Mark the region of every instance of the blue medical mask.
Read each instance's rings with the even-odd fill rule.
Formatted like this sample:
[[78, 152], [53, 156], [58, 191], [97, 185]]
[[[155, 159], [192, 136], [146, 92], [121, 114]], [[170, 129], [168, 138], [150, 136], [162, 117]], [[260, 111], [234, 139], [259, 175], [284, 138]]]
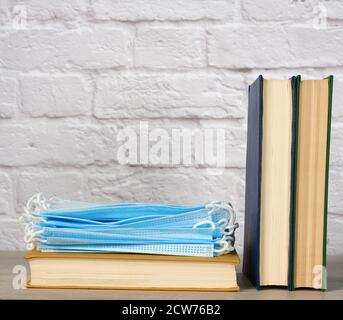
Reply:
[[[153, 253], [151, 248], [167, 248], [166, 245], [171, 245], [176, 254], [179, 247], [174, 247], [177, 245], [188, 249], [188, 245], [194, 246], [205, 245], [212, 253], [206, 253], [205, 257], [233, 251], [234, 231], [238, 225], [235, 221], [235, 215], [230, 205], [214, 202], [209, 204], [189, 207], [184, 206], [153, 204], [96, 204], [58, 199], [47, 201], [39, 195], [29, 200], [21, 220], [25, 223], [25, 240], [28, 244], [29, 249], [36, 247], [46, 251], [50, 249], [52, 251], [66, 250], [104, 252], [122, 252]], [[162, 254], [159, 250], [156, 254]], [[147, 248], [151, 251], [146, 252]]]
[[171, 255], [187, 256], [210, 257], [217, 256], [227, 252], [223, 246], [218, 242], [217, 244], [176, 244], [130, 245], [100, 245], [96, 244], [92, 245], [70, 245], [50, 246], [42, 243], [38, 243], [37, 248], [39, 251], [46, 252], [74, 252], [97, 253], [133, 253], [148, 254]]

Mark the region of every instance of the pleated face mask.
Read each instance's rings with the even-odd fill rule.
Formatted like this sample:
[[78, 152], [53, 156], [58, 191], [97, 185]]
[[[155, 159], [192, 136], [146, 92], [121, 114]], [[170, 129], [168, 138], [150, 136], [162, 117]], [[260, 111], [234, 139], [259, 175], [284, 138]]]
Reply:
[[205, 205], [189, 206], [137, 203], [103, 204], [66, 200], [55, 198], [46, 200], [39, 193], [29, 200], [21, 218], [25, 226], [25, 235], [24, 239], [29, 249], [36, 249], [49, 252], [121, 252], [178, 255], [215, 256], [234, 250], [234, 232], [238, 225], [235, 220], [235, 215], [231, 205], [226, 203], [214, 202]]

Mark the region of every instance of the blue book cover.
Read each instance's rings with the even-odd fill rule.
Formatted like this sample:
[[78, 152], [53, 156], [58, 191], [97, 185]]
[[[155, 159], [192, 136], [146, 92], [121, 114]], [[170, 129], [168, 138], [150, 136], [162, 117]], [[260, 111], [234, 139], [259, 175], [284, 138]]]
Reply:
[[249, 86], [248, 115], [247, 150], [246, 159], [245, 206], [244, 241], [243, 268], [243, 272], [258, 290], [260, 286], [259, 271], [259, 265], [260, 219], [261, 166], [262, 146], [262, 125], [263, 105], [262, 101], [263, 97], [263, 77], [259, 76], [255, 82]]
[[[246, 167], [245, 204], [245, 219], [244, 242], [243, 267], [243, 272], [256, 288], [260, 289], [260, 226], [261, 182], [262, 141], [263, 97], [263, 77], [259, 76], [253, 84], [249, 86], [248, 113]], [[290, 234], [289, 257], [288, 286], [289, 291], [293, 289], [293, 267], [294, 245], [295, 203], [296, 161], [297, 139], [298, 99], [300, 76], [291, 78], [293, 94], [292, 138], [291, 157], [291, 183], [290, 188], [291, 192], [290, 215]]]

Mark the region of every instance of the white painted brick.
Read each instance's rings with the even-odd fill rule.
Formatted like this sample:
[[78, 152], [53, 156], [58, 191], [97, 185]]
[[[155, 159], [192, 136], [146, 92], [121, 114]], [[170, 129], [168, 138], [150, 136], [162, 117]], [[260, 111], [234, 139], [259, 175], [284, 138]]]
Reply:
[[7, 6], [7, 2], [6, 4], [3, 4], [1, 1], [0, 6], [0, 25], [6, 25], [7, 22], [8, 24], [9, 19], [9, 15], [8, 11], [9, 11]]
[[327, 248], [328, 255], [331, 255], [342, 256], [343, 252], [343, 239], [342, 235], [343, 223], [343, 216], [334, 215], [329, 213], [328, 218], [327, 235], [328, 233]]
[[269, 0], [258, 1], [250, 0], [242, 0], [242, 14], [245, 20], [257, 21], [262, 23], [271, 21], [275, 22], [286, 21], [292, 22], [296, 21], [297, 23], [311, 25], [315, 25], [318, 20], [323, 17], [328, 19], [329, 25], [331, 25], [330, 20], [343, 20], [343, 5], [342, 1], [330, 0], [323, 1], [313, 0], [308, 0], [304, 1], [298, 0], [277, 0], [279, 1]]
[[17, 107], [17, 99], [16, 95], [17, 87], [17, 81], [13, 78], [5, 77], [0, 75], [0, 118], [12, 118], [14, 115], [16, 111]]
[[333, 99], [332, 114], [332, 118], [335, 122], [336, 120], [342, 123], [343, 121], [342, 122], [343, 115], [343, 76], [341, 75], [337, 75], [337, 77], [335, 73], [334, 78]]
[[140, 27], [137, 32], [137, 36], [135, 44], [135, 56], [136, 66], [143, 67], [162, 68], [181, 68], [200, 67], [205, 66], [206, 62], [205, 55], [205, 34], [201, 28], [187, 27]]
[[83, 79], [78, 76], [54, 76], [48, 75], [38, 76], [32, 75], [34, 76], [24, 76], [21, 81], [22, 99], [22, 103], [24, 112], [35, 117], [43, 116], [54, 117], [59, 117], [80, 115], [89, 114], [91, 110], [91, 104], [92, 94], [91, 90]]
[[245, 111], [242, 105], [242, 92], [244, 87], [242, 77], [238, 76], [210, 74], [184, 73], [176, 74], [131, 72], [129, 73], [124, 73], [98, 78], [95, 100], [95, 116], [102, 119], [111, 118], [157, 118], [161, 117], [170, 118], [240, 118], [244, 117]]
[[205, 171], [170, 170], [162, 172], [158, 169], [146, 171], [140, 168], [121, 167], [116, 170], [112, 170], [107, 172], [96, 172], [89, 175], [88, 185], [89, 185], [91, 199], [95, 201], [146, 202], [165, 203], [188, 204], [193, 204], [206, 203], [215, 200], [220, 200], [227, 201], [232, 200], [238, 210], [242, 209], [243, 202], [236, 199], [242, 199], [244, 192], [244, 184], [242, 175], [238, 175], [230, 171], [226, 171], [220, 175], [207, 175]]
[[11, 180], [8, 174], [4, 173], [5, 172], [0, 172], [0, 221], [5, 218], [7, 218], [13, 215], [13, 188]]
[[343, 144], [342, 133], [343, 127], [342, 123], [336, 123], [336, 121], [335, 120], [332, 124], [331, 129], [331, 133], [330, 154], [330, 165], [335, 166], [340, 166], [340, 168], [343, 164]]
[[248, 26], [242, 25], [231, 26], [226, 26], [210, 27], [208, 31], [209, 49], [209, 64], [212, 66], [228, 68], [266, 68], [289, 67], [293, 68], [298, 67], [326, 67], [342, 65], [341, 53], [343, 50], [343, 30], [338, 28], [318, 29], [306, 27], [292, 27], [286, 28], [279, 26]]
[[[321, 1], [321, 5], [322, 5], [325, 7], [327, 15], [327, 18], [330, 20], [343, 20], [343, 4], [341, 0], [336, 0], [330, 1], [330, 0], [325, 2]], [[329, 25], [331, 24], [329, 20]]]
[[31, 124], [9, 125], [4, 125], [0, 126], [0, 135], [2, 138], [0, 141], [0, 165], [12, 166], [38, 165], [38, 164], [52, 167], [60, 165], [71, 165], [76, 167], [90, 165], [96, 163], [100, 165], [104, 162], [114, 161], [116, 156], [113, 143], [115, 143], [115, 128], [108, 126], [99, 127], [85, 124], [80, 125], [58, 124], [54, 124], [43, 121], [37, 121]]
[[123, 1], [119, 0], [97, 0], [92, 2], [92, 7], [95, 19], [106, 20], [111, 19], [123, 21], [160, 20], [172, 20], [176, 21], [181, 20], [190, 20], [209, 19], [218, 20], [226, 18], [227, 19], [232, 19], [234, 12], [234, 0], [177, 0], [169, 0], [161, 2], [160, 0], [127, 0]]
[[277, 0], [279, 1], [271, 0], [256, 1], [252, 0], [242, 0], [242, 13], [244, 18], [248, 20], [258, 21], [262, 22], [271, 21], [280, 21], [287, 20], [304, 22], [308, 19], [314, 17], [314, 7], [318, 4], [318, 0], [308, 0], [304, 1], [292, 0]]
[[18, 188], [17, 192], [18, 202], [20, 206], [25, 204], [30, 197], [36, 193], [42, 192], [45, 197], [57, 196], [59, 197], [78, 200], [83, 198], [83, 191], [84, 187], [83, 183], [82, 174], [75, 172], [64, 172], [66, 171], [59, 172], [48, 170], [36, 172], [25, 172], [20, 174], [18, 178]]
[[343, 183], [342, 185], [343, 175], [342, 168], [340, 167], [333, 167], [333, 165], [330, 169], [329, 180], [329, 197], [328, 204], [329, 212], [331, 212], [337, 214], [341, 214], [343, 218]]
[[288, 47], [288, 44], [283, 31], [280, 27], [275, 27], [237, 26], [228, 26], [209, 27], [208, 44], [208, 52], [209, 64], [212, 66], [234, 68], [248, 68], [259, 67], [257, 68], [272, 66], [276, 67], [289, 61], [291, 57]]
[[10, 251], [19, 250], [23, 251], [27, 249], [26, 248], [24, 240], [23, 241], [24, 235], [24, 231], [22, 225], [16, 220], [1, 220], [1, 217], [0, 219], [0, 250], [3, 251]]
[[4, 32], [0, 35], [0, 66], [18, 70], [43, 69], [68, 69], [72, 68], [79, 69], [87, 68], [87, 69], [120, 67], [128, 65], [130, 61], [129, 45], [126, 32], [121, 29], [108, 28], [94, 29], [88, 29], [84, 28], [64, 31], [52, 30], [23, 30]]
[[33, 20], [43, 21], [60, 19], [61, 20], [73, 20], [77, 19], [86, 12], [86, 2], [82, 0], [67, 1], [69, 0], [50, 1], [50, 2], [42, 0], [2, 0], [3, 3], [2, 6], [7, 9], [7, 15], [12, 19], [13, 19], [18, 9], [22, 10], [26, 10], [26, 18], [28, 21]]

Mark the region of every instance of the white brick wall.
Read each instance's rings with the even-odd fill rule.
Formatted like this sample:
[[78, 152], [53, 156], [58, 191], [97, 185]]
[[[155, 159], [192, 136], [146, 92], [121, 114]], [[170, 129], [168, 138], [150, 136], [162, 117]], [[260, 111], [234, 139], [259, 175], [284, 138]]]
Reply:
[[[24, 249], [21, 230], [17, 222], [23, 204], [30, 195], [37, 191], [78, 199], [87, 199], [101, 201], [139, 201], [196, 203], [219, 199], [230, 199], [236, 206], [241, 227], [237, 235], [238, 250], [242, 248], [243, 229], [247, 93], [247, 86], [259, 74], [276, 78], [287, 78], [295, 74], [319, 78], [334, 73], [335, 82], [333, 114], [328, 237], [329, 254], [343, 254], [343, 107], [343, 1], [329, 0], [241, 0], [80, 0], [74, 1], [2, 0], [0, 7], [0, 250]], [[125, 166], [118, 163], [118, 131], [129, 128], [138, 133], [142, 120], [147, 121], [151, 129], [162, 128], [169, 132], [174, 128], [200, 130], [213, 125], [225, 128], [226, 146], [226, 168], [218, 175], [209, 174], [207, 164], [178, 165], [134, 164]], [[326, 15], [326, 27], [322, 24], [323, 10]]]

